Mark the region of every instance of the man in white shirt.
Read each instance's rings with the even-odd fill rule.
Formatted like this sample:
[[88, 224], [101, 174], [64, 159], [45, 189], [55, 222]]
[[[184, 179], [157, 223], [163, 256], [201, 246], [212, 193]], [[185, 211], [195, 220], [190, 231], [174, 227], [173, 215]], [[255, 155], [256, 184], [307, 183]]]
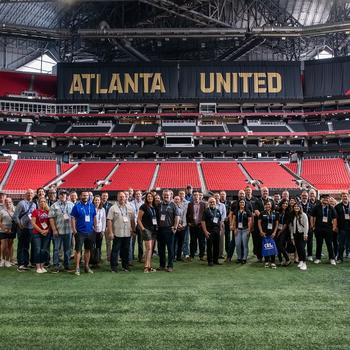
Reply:
[[110, 262], [111, 264], [111, 272], [117, 272], [118, 260], [118, 255], [120, 254], [122, 261], [122, 270], [129, 273], [128, 258], [129, 255], [130, 239], [135, 230], [135, 216], [131, 207], [126, 205], [126, 197], [124, 192], [118, 192], [117, 202], [110, 209], [107, 216], [107, 225], [109, 237], [113, 242]]

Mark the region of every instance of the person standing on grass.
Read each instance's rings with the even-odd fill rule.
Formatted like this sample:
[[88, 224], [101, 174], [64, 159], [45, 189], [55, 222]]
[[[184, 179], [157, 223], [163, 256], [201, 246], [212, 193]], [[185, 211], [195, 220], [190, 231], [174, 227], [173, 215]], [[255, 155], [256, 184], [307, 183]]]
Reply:
[[4, 206], [2, 210], [0, 210], [0, 229], [1, 251], [1, 255], [3, 259], [0, 264], [1, 267], [12, 267], [11, 261], [13, 245], [13, 241], [16, 237], [16, 232], [12, 231], [13, 227], [12, 224], [14, 212], [14, 208], [11, 197], [6, 197], [4, 202]]
[[144, 202], [142, 199], [142, 194], [141, 190], [136, 190], [134, 195], [134, 199], [129, 203], [134, 211], [135, 221], [136, 230], [136, 234], [134, 238], [132, 238], [130, 256], [129, 255], [129, 260], [134, 260], [134, 253], [136, 241], [137, 241], [138, 253], [138, 262], [142, 262], [143, 256], [143, 246], [142, 235], [141, 231], [137, 225], [136, 221], [138, 216], [139, 207], [140, 208]]
[[[279, 214], [272, 210], [272, 205], [270, 201], [266, 201], [264, 206], [264, 210], [260, 213], [258, 221], [258, 225], [260, 233], [261, 238], [270, 237], [274, 239], [276, 235], [279, 222]], [[275, 258], [275, 254], [270, 256], [265, 256], [265, 266], [266, 268], [270, 267], [276, 270]]]
[[177, 261], [182, 261], [182, 251], [185, 234], [185, 231], [187, 227], [186, 217], [187, 209], [187, 205], [183, 205], [181, 202], [181, 198], [179, 196], [175, 196], [174, 198], [174, 202], [178, 209], [179, 213], [179, 221], [176, 233], [175, 232], [174, 243], [174, 250], [175, 254], [174, 259]]
[[344, 258], [344, 252], [346, 247], [346, 243], [350, 238], [350, 216], [349, 197], [346, 192], [341, 192], [341, 202], [336, 205], [335, 209], [337, 213], [338, 246], [338, 253], [337, 262], [342, 263]]
[[44, 263], [47, 261], [49, 253], [49, 247], [51, 239], [51, 235], [49, 221], [49, 207], [45, 198], [41, 197], [38, 203], [40, 207], [32, 212], [31, 222], [32, 220], [33, 232], [32, 239], [33, 255], [32, 259], [34, 264], [36, 265], [36, 272], [40, 274], [48, 272], [44, 267]]
[[[230, 228], [234, 235], [233, 239], [235, 239], [235, 243], [237, 255], [237, 263], [246, 264], [248, 255], [248, 248], [249, 236], [252, 229], [252, 213], [246, 209], [246, 204], [244, 199], [241, 199], [238, 204], [238, 208], [232, 213], [231, 218], [231, 224]], [[230, 261], [232, 257], [231, 255]]]
[[333, 231], [336, 231], [337, 227], [337, 215], [335, 209], [329, 205], [329, 195], [325, 194], [321, 196], [321, 203], [316, 205], [313, 210], [311, 216], [311, 224], [313, 229], [315, 233], [316, 241], [316, 258], [314, 262], [315, 264], [319, 264], [321, 261], [321, 257], [323, 242], [325, 240], [331, 265], [336, 265], [332, 242], [333, 236]]
[[111, 272], [117, 272], [118, 260], [118, 256], [120, 255], [122, 262], [122, 268], [124, 272], [129, 272], [129, 252], [131, 236], [133, 236], [135, 231], [135, 219], [134, 212], [130, 206], [126, 203], [126, 196], [124, 192], [118, 192], [117, 201], [110, 209], [107, 218], [107, 227], [110, 240], [113, 240], [110, 263], [111, 268]]
[[[162, 193], [163, 199], [158, 208], [157, 216], [158, 218], [158, 245], [160, 265], [158, 270], [162, 271], [173, 272], [174, 248], [174, 236], [178, 228], [179, 221], [180, 217], [180, 213], [175, 203], [171, 202], [171, 191], [167, 189]], [[168, 258], [167, 269], [165, 269], [165, 257], [166, 259], [165, 249], [167, 246]]]
[[[304, 213], [308, 216], [309, 222], [309, 228], [307, 246], [307, 260], [311, 262], [313, 261], [313, 236], [314, 238], [311, 222], [311, 214], [313, 209], [316, 204], [316, 201], [309, 198], [309, 194], [306, 190], [301, 193], [301, 201], [300, 203], [302, 207]], [[311, 189], [309, 193], [312, 193]]]
[[16, 207], [13, 218], [17, 224], [19, 228], [18, 232], [17, 245], [17, 257], [18, 267], [17, 271], [22, 272], [28, 270], [29, 260], [29, 251], [33, 228], [31, 219], [32, 217], [32, 213], [36, 208], [36, 204], [33, 202], [34, 192], [32, 189], [28, 189], [25, 195], [25, 199], [19, 202]]
[[303, 271], [307, 270], [306, 259], [305, 246], [308, 239], [309, 225], [308, 219], [307, 215], [303, 212], [301, 204], [297, 203], [293, 207], [293, 212], [291, 221], [290, 226], [291, 237], [294, 241], [298, 256], [299, 260], [298, 268]]
[[93, 203], [95, 207], [96, 211], [96, 224], [94, 228], [95, 244], [95, 248], [94, 253], [95, 255], [93, 260], [94, 260], [93, 264], [98, 268], [101, 261], [101, 252], [103, 236], [106, 229], [106, 213], [104, 208], [102, 204], [101, 197], [98, 195], [96, 195], [93, 200]]
[[203, 228], [203, 231], [207, 241], [207, 256], [208, 266], [221, 265], [219, 262], [220, 235], [222, 227], [222, 216], [220, 211], [217, 206], [217, 200], [213, 197], [208, 198], [208, 208], [205, 209], [203, 213], [201, 224]]
[[[109, 201], [108, 202], [109, 196], [108, 192], [105, 191], [101, 193], [101, 197], [102, 205], [105, 210], [106, 214], [106, 218], [110, 209], [112, 205]], [[107, 225], [104, 233], [106, 244], [106, 249], [107, 261], [110, 261], [111, 247], [111, 243], [112, 243], [108, 238], [108, 234]]]
[[[289, 238], [290, 237], [289, 232], [290, 215], [291, 216], [289, 209], [289, 204], [287, 199], [282, 199], [279, 204], [279, 222], [276, 235], [275, 240], [278, 250], [278, 257], [280, 264], [284, 266], [288, 266], [292, 263], [286, 249]], [[284, 257], [285, 261], [282, 263]]]
[[52, 232], [53, 236], [53, 243], [54, 247], [53, 260], [54, 268], [53, 273], [58, 273], [60, 270], [59, 251], [61, 246], [63, 246], [64, 262], [64, 269], [69, 272], [70, 268], [70, 259], [71, 249], [72, 231], [71, 214], [73, 207], [73, 203], [67, 200], [68, 196], [68, 192], [65, 190], [59, 190], [58, 201], [53, 204], [50, 208], [49, 215], [49, 219]]
[[152, 254], [156, 238], [157, 238], [157, 214], [156, 209], [154, 205], [154, 197], [151, 192], [147, 192], [145, 196], [144, 204], [140, 207], [138, 212], [137, 223], [142, 233], [142, 237], [146, 247], [144, 266], [144, 273], [155, 272], [156, 270], [152, 268]]
[[193, 191], [193, 200], [189, 203], [187, 211], [187, 215], [186, 220], [189, 228], [190, 234], [190, 259], [194, 259], [197, 250], [197, 246], [199, 246], [199, 256], [200, 260], [204, 260], [205, 250], [205, 236], [201, 225], [201, 221], [204, 211], [206, 207], [206, 203], [200, 200], [200, 193], [197, 191]]
[[224, 249], [225, 231], [224, 222], [227, 216], [226, 207], [223, 203], [220, 202], [220, 194], [215, 192], [214, 197], [216, 201], [217, 208], [220, 212], [221, 216], [221, 224], [220, 237], [219, 256], [220, 259], [224, 259]]
[[84, 269], [86, 273], [93, 273], [89, 266], [91, 250], [94, 244], [93, 240], [94, 236], [94, 227], [96, 227], [96, 210], [94, 204], [89, 201], [89, 191], [81, 191], [80, 201], [73, 207], [71, 214], [72, 218], [72, 231], [75, 237], [75, 273], [78, 277], [80, 274], [80, 262], [83, 245], [84, 247]]
[[[224, 221], [224, 249], [227, 257], [229, 252], [229, 248], [231, 240], [230, 221], [230, 210], [231, 204], [229, 200], [227, 200], [227, 195], [226, 191], [220, 191], [220, 203], [224, 204], [225, 205], [226, 213], [226, 217]], [[231, 238], [234, 239], [234, 237]]]
[[274, 205], [272, 199], [269, 198], [269, 190], [267, 187], [263, 187], [262, 189], [261, 187], [261, 198], [254, 201], [254, 229], [252, 234], [253, 242], [253, 251], [256, 256], [258, 260], [258, 262], [262, 262], [262, 239], [261, 232], [259, 228], [258, 223], [260, 216], [261, 212], [265, 210], [265, 206], [269, 201], [271, 208], [271, 210], [274, 210]]

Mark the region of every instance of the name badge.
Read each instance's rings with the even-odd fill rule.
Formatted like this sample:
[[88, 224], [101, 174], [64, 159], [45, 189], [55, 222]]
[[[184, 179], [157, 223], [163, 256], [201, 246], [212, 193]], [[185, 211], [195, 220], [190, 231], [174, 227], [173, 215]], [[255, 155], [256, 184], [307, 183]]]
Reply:
[[123, 217], [123, 222], [126, 223], [128, 222], [128, 217], [124, 216]]
[[85, 215], [85, 222], [90, 222], [90, 215]]
[[279, 230], [282, 230], [283, 229], [283, 225], [281, 224], [279, 224], [278, 227]]
[[214, 217], [213, 219], [213, 223], [217, 224], [218, 222], [218, 217]]
[[345, 221], [346, 220], [350, 220], [350, 214], [344, 214]]
[[273, 224], [272, 223], [268, 223], [267, 228], [268, 230], [272, 230], [273, 226]]
[[157, 219], [156, 218], [152, 218], [152, 223], [153, 225], [157, 225]]
[[322, 222], [324, 223], [328, 223], [328, 217], [324, 216], [323, 217]]
[[41, 226], [45, 231], [48, 227], [48, 226], [44, 221], [42, 224], [41, 222]]
[[66, 212], [63, 216], [64, 220], [66, 220], [66, 221], [70, 219], [70, 217]]
[[238, 228], [241, 229], [243, 228], [243, 223], [241, 222], [238, 223]]
[[162, 221], [166, 221], [165, 220], [166, 215], [165, 214], [161, 214], [160, 220]]
[[31, 213], [27, 215], [30, 220], [32, 219], [32, 214]]

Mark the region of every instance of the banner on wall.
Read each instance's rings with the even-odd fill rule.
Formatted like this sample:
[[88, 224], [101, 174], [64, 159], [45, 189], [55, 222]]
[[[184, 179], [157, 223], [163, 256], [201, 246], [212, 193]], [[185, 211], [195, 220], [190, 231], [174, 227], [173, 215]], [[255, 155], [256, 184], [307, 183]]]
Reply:
[[308, 61], [305, 62], [304, 77], [304, 98], [315, 98], [338, 97], [350, 96], [350, 61], [348, 57], [343, 58]]
[[193, 101], [272, 100], [298, 100], [303, 98], [302, 92], [300, 64], [291, 62], [245, 62], [243, 63], [212, 63], [195, 65], [186, 63], [152, 64], [59, 64], [57, 73], [58, 77], [58, 97], [59, 101], [102, 103], [148, 101]]

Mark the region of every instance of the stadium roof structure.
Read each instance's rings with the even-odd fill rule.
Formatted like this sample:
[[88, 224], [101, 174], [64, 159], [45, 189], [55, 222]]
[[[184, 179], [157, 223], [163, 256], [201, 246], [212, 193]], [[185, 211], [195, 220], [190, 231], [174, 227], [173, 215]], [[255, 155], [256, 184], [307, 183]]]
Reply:
[[94, 0], [1, 0], [0, 5], [0, 69], [15, 69], [46, 53], [57, 61], [69, 62], [82, 61], [102, 61], [107, 62], [134, 61], [138, 62], [176, 60], [201, 61], [300, 60], [312, 59], [325, 50], [335, 57], [349, 55], [350, 17], [350, 2], [343, 0], [148, 0], [133, 1], [129, 0]]

